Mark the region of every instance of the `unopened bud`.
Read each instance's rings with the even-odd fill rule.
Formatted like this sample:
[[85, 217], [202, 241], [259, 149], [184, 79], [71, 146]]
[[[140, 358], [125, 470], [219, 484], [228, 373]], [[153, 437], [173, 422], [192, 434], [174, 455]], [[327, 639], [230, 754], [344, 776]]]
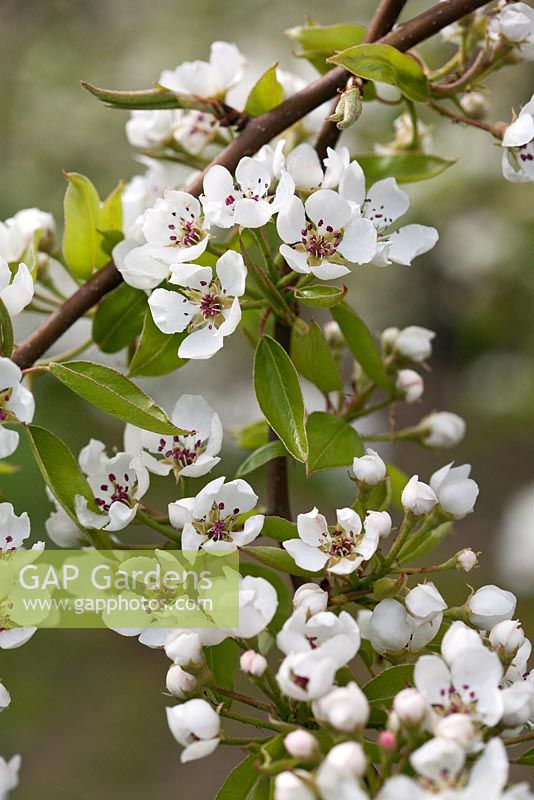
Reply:
[[379, 733], [378, 739], [378, 744], [381, 749], [387, 752], [391, 752], [395, 750], [396, 746], [396, 738], [393, 732], [388, 730], [384, 730]]
[[314, 760], [318, 752], [319, 748], [317, 740], [312, 734], [305, 730], [300, 729], [290, 732], [284, 739], [284, 745], [288, 753], [293, 757], [297, 759], [301, 762], [308, 762]]
[[248, 650], [243, 653], [240, 658], [240, 667], [243, 672], [256, 677], [261, 677], [267, 668], [267, 662], [264, 656], [253, 650]]
[[518, 620], [506, 620], [499, 623], [492, 628], [489, 635], [489, 639], [492, 649], [505, 656], [508, 660], [515, 657], [519, 649], [525, 643], [525, 634]]
[[334, 113], [326, 119], [336, 123], [339, 130], [345, 130], [353, 126], [358, 120], [362, 111], [362, 100], [361, 93], [358, 87], [351, 87], [342, 93], [339, 100]]
[[300, 586], [294, 594], [292, 603], [295, 610], [303, 608], [311, 616], [326, 610], [328, 606], [328, 593], [322, 589], [317, 584], [309, 582]]
[[435, 735], [440, 738], [455, 742], [461, 747], [467, 750], [477, 738], [477, 731], [470, 716], [462, 713], [453, 713], [441, 719], [437, 724], [434, 731]]
[[401, 724], [407, 727], [417, 727], [421, 726], [427, 716], [428, 706], [426, 699], [423, 694], [416, 689], [408, 688], [399, 692], [394, 699], [393, 706]]
[[418, 373], [410, 369], [403, 369], [398, 372], [396, 382], [396, 388], [403, 396], [406, 403], [410, 404], [415, 402], [420, 399], [424, 391], [424, 380]]
[[464, 112], [469, 116], [474, 119], [480, 120], [485, 118], [489, 111], [489, 103], [486, 97], [481, 92], [470, 92], [463, 95], [460, 99], [460, 104]]
[[356, 480], [368, 486], [372, 486], [376, 485], [384, 480], [386, 476], [386, 468], [385, 464], [376, 451], [368, 448], [365, 456], [353, 458], [352, 471]]
[[169, 693], [180, 699], [185, 699], [196, 691], [198, 684], [196, 678], [192, 675], [184, 670], [180, 666], [175, 664], [169, 668], [166, 678], [166, 687]]
[[458, 567], [468, 574], [471, 570], [478, 565], [478, 559], [477, 555], [473, 550], [469, 548], [465, 548], [457, 553], [456, 558]]
[[355, 778], [360, 779], [365, 773], [367, 769], [367, 758], [361, 745], [357, 742], [347, 741], [332, 748], [326, 757], [325, 762], [332, 768], [342, 775], [350, 775]]

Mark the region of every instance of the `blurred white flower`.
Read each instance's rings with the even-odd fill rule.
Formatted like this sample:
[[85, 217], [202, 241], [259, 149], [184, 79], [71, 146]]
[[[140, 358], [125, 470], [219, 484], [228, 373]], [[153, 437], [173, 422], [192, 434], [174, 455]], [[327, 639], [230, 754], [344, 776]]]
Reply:
[[370, 714], [370, 707], [367, 698], [355, 682], [351, 682], [345, 686], [335, 688], [312, 703], [312, 711], [317, 721], [326, 723], [336, 730], [348, 733], [364, 729]]
[[175, 111], [167, 109], [159, 109], [157, 110], [134, 110], [130, 113], [130, 117], [126, 124], [126, 134], [128, 141], [132, 146], [142, 148], [149, 148], [155, 146], [161, 146], [166, 144], [170, 141], [176, 122]]
[[490, 29], [493, 36], [499, 34], [510, 43], [517, 46], [521, 54], [525, 59], [530, 61], [534, 60], [534, 9], [526, 3], [522, 2], [500, 3], [500, 11], [490, 19]]
[[502, 157], [502, 168], [504, 177], [509, 181], [517, 183], [534, 181], [534, 94], [531, 99], [521, 110], [519, 115], [505, 130], [502, 141], [503, 152]]
[[397, 390], [403, 395], [405, 401], [409, 404], [413, 403], [420, 399], [424, 392], [424, 380], [418, 373], [410, 369], [401, 369], [397, 374], [395, 385]]
[[394, 327], [388, 328], [383, 331], [381, 339], [385, 352], [392, 352], [397, 355], [410, 361], [418, 363], [425, 361], [431, 356], [432, 350], [432, 341], [436, 336], [435, 332], [423, 327], [413, 325], [400, 330]]
[[28, 268], [24, 263], [20, 263], [16, 273], [13, 275], [5, 258], [0, 255], [0, 299], [3, 303], [11, 317], [18, 315], [32, 300], [34, 293], [34, 283], [30, 272]]
[[267, 668], [267, 661], [265, 657], [259, 653], [253, 650], [247, 650], [240, 655], [240, 667], [243, 672], [252, 676], [261, 677]]
[[312, 650], [307, 652], [292, 653], [283, 660], [277, 673], [276, 679], [283, 694], [293, 699], [304, 702], [315, 700], [325, 695], [332, 689], [337, 667], [336, 663], [329, 658], [316, 655]]
[[466, 427], [466, 423], [461, 417], [454, 413], [445, 411], [438, 411], [424, 417], [420, 422], [418, 426], [423, 443], [430, 447], [447, 448], [456, 446], [462, 441], [465, 435]]
[[528, 594], [534, 593], [534, 537], [531, 533], [534, 529], [534, 483], [525, 486], [513, 495], [505, 507], [501, 524], [496, 537], [496, 565], [507, 584], [513, 585], [517, 592]]
[[0, 356], [0, 458], [4, 458], [13, 454], [18, 446], [20, 436], [18, 432], [4, 427], [5, 423], [18, 421], [28, 423], [32, 421], [35, 409], [35, 403], [32, 393], [20, 383], [23, 377], [20, 368], [8, 358]]
[[287, 620], [277, 636], [277, 646], [285, 654], [313, 651], [319, 657], [327, 657], [333, 660], [339, 668], [348, 663], [356, 654], [359, 648], [361, 639], [357, 623], [351, 615], [344, 611], [337, 615], [332, 612], [324, 611], [307, 618], [306, 609], [302, 608], [295, 611]]
[[299, 609], [303, 609], [307, 615], [313, 615], [326, 610], [328, 605], [328, 593], [318, 585], [310, 582], [300, 585], [294, 594], [292, 603], [295, 610]]
[[227, 91], [241, 80], [246, 64], [246, 60], [235, 44], [222, 41], [216, 41], [211, 44], [209, 62], [198, 60], [191, 62], [184, 62], [172, 70], [164, 70], [159, 79], [159, 85], [179, 94], [189, 94], [211, 99], [224, 99]]
[[511, 619], [515, 611], [517, 600], [513, 593], [501, 589], [494, 585], [486, 585], [477, 590], [467, 602], [470, 620], [472, 624], [482, 630], [487, 630], [492, 628], [500, 622]]
[[166, 709], [168, 725], [174, 738], [185, 748], [181, 754], [180, 761], [184, 763], [210, 755], [216, 748], [219, 742], [220, 724], [219, 716], [213, 709], [208, 702], [202, 699], [192, 699], [182, 704]]

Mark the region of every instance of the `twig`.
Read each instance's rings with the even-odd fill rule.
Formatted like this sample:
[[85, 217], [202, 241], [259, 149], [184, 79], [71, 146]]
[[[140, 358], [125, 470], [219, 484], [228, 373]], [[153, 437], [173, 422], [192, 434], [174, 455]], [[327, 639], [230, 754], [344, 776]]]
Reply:
[[452, 120], [453, 122], [465, 124], [485, 131], [490, 133], [497, 139], [502, 139], [502, 135], [495, 126], [457, 113], [433, 101], [429, 101], [429, 105], [440, 114]]

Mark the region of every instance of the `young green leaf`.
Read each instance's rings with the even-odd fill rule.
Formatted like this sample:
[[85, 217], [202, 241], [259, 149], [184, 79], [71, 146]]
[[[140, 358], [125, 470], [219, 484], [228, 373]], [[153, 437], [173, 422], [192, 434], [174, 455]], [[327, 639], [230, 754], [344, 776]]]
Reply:
[[521, 755], [514, 763], [519, 765], [530, 766], [534, 766], [534, 748], [531, 748]]
[[339, 368], [334, 359], [332, 353], [321, 328], [312, 320], [306, 333], [302, 334], [293, 329], [291, 340], [291, 358], [298, 372], [310, 381], [326, 394], [332, 391], [341, 391], [343, 387], [343, 381]]
[[180, 344], [187, 334], [187, 332], [168, 335], [162, 333], [154, 323], [150, 310], [148, 308], [145, 313], [142, 331], [137, 347], [129, 366], [129, 376], [152, 377], [167, 374], [183, 366], [188, 361], [178, 357], [177, 352]]
[[416, 182], [429, 179], [437, 176], [456, 163], [454, 160], [448, 160], [436, 156], [413, 152], [406, 152], [383, 156], [372, 154], [354, 155], [364, 171], [368, 185], [388, 177], [393, 177], [400, 183]]
[[263, 445], [248, 456], [241, 464], [236, 472], [236, 478], [242, 477], [260, 468], [275, 458], [286, 456], [287, 451], [280, 440], [276, 440]]
[[293, 575], [311, 578], [317, 578], [317, 572], [314, 573], [303, 569], [297, 566], [288, 552], [278, 547], [258, 546], [242, 547], [242, 552], [257, 561], [280, 572]]
[[100, 199], [97, 191], [91, 181], [86, 177], [77, 173], [65, 173], [68, 184], [64, 200], [64, 208], [65, 224], [63, 240], [63, 253], [70, 271], [75, 278], [86, 279], [91, 275], [93, 271], [102, 267], [109, 261], [109, 257], [101, 247], [102, 237], [98, 230], [100, 225]]
[[[255, 787], [259, 779], [259, 775], [254, 765], [257, 760], [257, 754], [252, 754], [231, 770], [223, 785], [217, 794], [214, 800], [252, 800], [253, 795], [250, 793], [255, 791]], [[207, 650], [211, 650], [215, 648], [207, 648]]]
[[350, 306], [343, 303], [336, 306], [331, 310], [331, 314], [340, 327], [350, 350], [355, 359], [359, 362], [366, 374], [378, 385], [390, 391], [394, 391], [394, 386], [383, 365], [380, 353], [369, 330], [363, 321]]
[[0, 298], [0, 356], [9, 358], [13, 352], [14, 342], [14, 336], [12, 323], [10, 315], [3, 301]]
[[269, 428], [265, 420], [262, 419], [249, 424], [238, 430], [235, 435], [237, 445], [242, 449], [250, 451], [255, 450], [265, 445], [268, 441]]
[[256, 397], [259, 405], [270, 426], [277, 434], [289, 452], [297, 461], [306, 462], [308, 450], [305, 426], [305, 408], [297, 373], [289, 357], [281, 345], [270, 337], [264, 336], [259, 342], [256, 350], [254, 364], [254, 385]]
[[280, 542], [294, 538], [298, 538], [298, 533], [296, 524], [278, 516], [266, 516], [262, 530], [262, 536], [266, 536]]
[[301, 46], [301, 50], [294, 53], [299, 57], [303, 57], [310, 61], [322, 74], [326, 73], [331, 67], [325, 60], [336, 51], [344, 50], [363, 41], [366, 30], [363, 26], [355, 24], [336, 24], [324, 26], [313, 24], [286, 29], [285, 34], [295, 43]]
[[403, 664], [388, 668], [369, 681], [363, 688], [363, 691], [371, 705], [378, 705], [387, 704], [398, 692], [412, 684], [413, 680], [413, 664]]
[[308, 475], [322, 470], [351, 465], [354, 457], [363, 455], [364, 449], [362, 441], [355, 429], [343, 419], [324, 412], [314, 412], [308, 417], [307, 428], [307, 433], [309, 445], [309, 452], [307, 466]]
[[362, 44], [349, 48], [329, 58], [328, 62], [343, 67], [353, 74], [366, 79], [394, 85], [408, 98], [417, 102], [426, 102], [429, 97], [429, 88], [427, 78], [421, 65], [414, 57], [400, 52], [397, 48], [383, 44]]
[[104, 353], [115, 353], [126, 347], [141, 331], [147, 302], [146, 294], [124, 283], [105, 296], [99, 304], [93, 320], [92, 333], [94, 341]]
[[276, 71], [278, 64], [275, 63], [265, 71], [253, 87], [248, 96], [245, 107], [245, 113], [254, 116], [258, 116], [272, 109], [283, 101], [284, 97], [284, 90], [277, 77]]
[[110, 367], [85, 361], [73, 361], [64, 363], [51, 363], [50, 372], [66, 386], [85, 400], [109, 414], [143, 429], [162, 434], [179, 434], [184, 432], [172, 423], [162, 409], [147, 395], [129, 379]]
[[294, 294], [295, 299], [307, 306], [316, 307], [325, 307], [329, 308], [341, 302], [347, 293], [347, 286], [340, 287], [325, 285], [312, 285], [296, 290]]

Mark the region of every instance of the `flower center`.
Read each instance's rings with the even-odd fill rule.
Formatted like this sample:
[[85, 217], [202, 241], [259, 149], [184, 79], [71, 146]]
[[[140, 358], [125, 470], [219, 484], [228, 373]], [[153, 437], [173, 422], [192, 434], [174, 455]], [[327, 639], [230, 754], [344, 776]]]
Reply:
[[128, 506], [131, 505], [133, 487], [129, 485], [130, 477], [127, 472], [123, 474], [122, 484], [114, 473], [109, 473], [107, 477], [108, 483], [101, 484], [100, 491], [105, 495], [95, 497], [96, 502], [100, 509], [107, 512], [113, 502], [120, 502]]
[[6, 407], [11, 397], [12, 393], [12, 389], [4, 389], [0, 394], [0, 424], [4, 422], [9, 419], [11, 415], [9, 411]]
[[306, 251], [313, 257], [321, 259], [334, 256], [343, 238], [343, 230], [335, 230], [331, 225], [324, 226], [324, 220], [320, 219], [316, 227], [311, 221], [301, 231], [301, 243]]
[[325, 542], [320, 548], [333, 558], [340, 558], [352, 555], [356, 542], [356, 537], [353, 531], [348, 531], [337, 529], [333, 529], [330, 534], [330, 540]]
[[476, 712], [478, 698], [476, 692], [467, 684], [463, 684], [459, 689], [452, 683], [446, 688], [440, 688], [440, 695], [443, 699], [443, 704], [436, 704], [435, 708], [438, 714], [446, 715], [454, 713], [462, 713], [472, 715]]
[[231, 534], [235, 525], [237, 516], [240, 512], [240, 508], [234, 508], [231, 514], [222, 517], [221, 514], [225, 509], [225, 505], [223, 501], [218, 503], [213, 503], [212, 508], [208, 514], [201, 520], [194, 521], [193, 524], [198, 533], [210, 540], [217, 542], [224, 541], [231, 541]]
[[202, 442], [200, 439], [196, 440], [189, 444], [178, 436], [170, 438], [161, 438], [156, 452], [162, 454], [165, 460], [173, 462], [180, 467], [188, 466], [194, 463], [198, 457], [203, 451]]
[[196, 244], [201, 241], [203, 234], [202, 230], [194, 213], [189, 211], [188, 207], [184, 210], [188, 213], [189, 217], [179, 218], [177, 212], [171, 212], [172, 220], [167, 226], [169, 233], [168, 237], [171, 245], [178, 246], [191, 246]]
[[200, 303], [200, 312], [205, 319], [211, 319], [218, 316], [222, 310], [222, 302], [218, 295], [214, 292], [208, 292], [202, 296]]

